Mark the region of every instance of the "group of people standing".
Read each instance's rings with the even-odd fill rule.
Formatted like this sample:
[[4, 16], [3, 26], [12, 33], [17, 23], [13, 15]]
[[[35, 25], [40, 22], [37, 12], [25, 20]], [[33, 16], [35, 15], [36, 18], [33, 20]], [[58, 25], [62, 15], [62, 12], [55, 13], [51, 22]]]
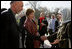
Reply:
[[[2, 26], [0, 27], [1, 28], [1, 34], [0, 35], [1, 35], [1, 42], [0, 42], [0, 45], [1, 45], [0, 47], [2, 48], [19, 48], [19, 35], [21, 32], [23, 35], [22, 35], [22, 42], [25, 43], [23, 42], [24, 41], [24, 36], [25, 36], [25, 29], [27, 31], [27, 38], [26, 38], [26, 48], [39, 48], [39, 46], [40, 44], [39, 44], [40, 42], [39, 42], [41, 40], [44, 41], [46, 38], [45, 36], [40, 36], [37, 30], [37, 25], [34, 19], [33, 19], [34, 18], [34, 10], [33, 9], [29, 9], [26, 11], [26, 17], [23, 17], [21, 19], [20, 25], [17, 24], [15, 17], [16, 14], [20, 13], [23, 10], [23, 2], [22, 1], [11, 1], [11, 3], [10, 3], [10, 9], [9, 10], [6, 10], [6, 9], [2, 9], [2, 11], [1, 11], [1, 19], [0, 20], [1, 20], [1, 24]], [[25, 22], [24, 21], [25, 21]], [[24, 45], [24, 44], [23, 44]], [[24, 47], [24, 46], [23, 47]]]
[[[60, 25], [61, 21], [61, 14], [58, 14], [58, 16], [56, 20], [54, 13], [51, 17], [51, 20], [48, 15], [47, 17], [46, 15], [46, 18], [43, 12], [41, 13], [40, 14], [40, 18], [38, 20], [38, 24], [37, 24], [34, 18], [36, 17], [34, 15], [35, 11], [34, 10], [29, 8], [28, 10], [27, 8], [26, 15], [22, 17], [21, 17], [19, 25], [17, 23], [15, 18], [15, 14], [16, 14], [20, 13], [23, 9], [23, 2], [21, 1], [11, 1], [10, 6], [11, 6], [9, 10], [4, 12], [4, 10], [5, 10], [7, 9], [2, 10], [1, 13], [1, 20], [0, 18], [1, 22], [1, 28], [0, 26], [1, 30], [1, 35], [0, 33], [1, 37], [1, 39], [0, 46], [1, 44], [0, 48], [19, 48], [19, 35], [21, 32], [22, 36], [22, 44], [23, 48], [25, 48], [24, 45], [24, 40], [25, 42], [26, 48], [40, 48], [41, 43], [43, 45], [44, 44], [44, 40], [51, 40], [49, 41], [53, 43], [51, 44], [55, 44], [54, 40], [52, 38], [48, 38], [44, 35], [46, 34], [50, 33], [48, 34], [53, 35], [57, 30], [58, 32], [58, 26]], [[40, 25], [39, 26], [39, 30], [37, 30], [37, 25]], [[25, 39], [25, 35], [26, 35], [26, 42]], [[56, 39], [57, 35], [56, 37], [52, 37]], [[27, 34], [25, 34], [26, 32]]]

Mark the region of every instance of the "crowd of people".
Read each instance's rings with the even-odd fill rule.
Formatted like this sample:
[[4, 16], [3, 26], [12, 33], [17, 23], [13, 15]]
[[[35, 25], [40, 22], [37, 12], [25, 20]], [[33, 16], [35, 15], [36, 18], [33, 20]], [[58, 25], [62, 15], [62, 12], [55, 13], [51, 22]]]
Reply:
[[[44, 49], [44, 43], [45, 45], [44, 41], [47, 40], [49, 41], [52, 46], [49, 48], [61, 48], [61, 46], [59, 44], [60, 43], [63, 44], [63, 45], [62, 45], [63, 48], [63, 46], [64, 45], [65, 47], [64, 48], [69, 46], [70, 45], [65, 45], [68, 44], [68, 39], [72, 39], [71, 38], [70, 34], [71, 36], [71, 29], [70, 28], [71, 24], [71, 20], [67, 22], [66, 23], [62, 23], [62, 15], [63, 14], [59, 13], [57, 15], [57, 19], [55, 14], [53, 14], [51, 15], [51, 19], [49, 16], [44, 16], [46, 15], [42, 12], [41, 11], [40, 16], [38, 20], [38, 24], [36, 23], [34, 13], [36, 12], [34, 10], [29, 8], [29, 9], [26, 10], [26, 15], [22, 17], [21, 18], [18, 26], [15, 16], [15, 15], [19, 13], [23, 10], [23, 2], [21, 1], [11, 1], [10, 5], [10, 9], [9, 10], [5, 9], [1, 9], [1, 17], [0, 21], [1, 19], [1, 24], [0, 29], [1, 27], [1, 31], [0, 36], [1, 34], [0, 45], [1, 45], [0, 48], [19, 48], [19, 37], [20, 39], [19, 35], [22, 34], [21, 36], [22, 38], [22, 48], [40, 48], [41, 44]], [[65, 43], [64, 44], [61, 42], [62, 41], [64, 42], [65, 41], [67, 42]], [[65, 33], [63, 33], [59, 30], [62, 29], [62, 31]], [[37, 26], [39, 26], [39, 29], [37, 29]], [[50, 36], [45, 36], [45, 34], [48, 35]], [[67, 40], [62, 40], [60, 39], [65, 39]], [[67, 37], [67, 35], [70, 37], [70, 38]], [[65, 28], [63, 29], [63, 27], [65, 27], [67, 28]], [[62, 25], [64, 26], [62, 27], [61, 28]], [[25, 44], [26, 47], [24, 47]], [[68, 31], [66, 30], [69, 29]], [[59, 38], [60, 37], [62, 38]], [[65, 24], [65, 26], [64, 25]]]

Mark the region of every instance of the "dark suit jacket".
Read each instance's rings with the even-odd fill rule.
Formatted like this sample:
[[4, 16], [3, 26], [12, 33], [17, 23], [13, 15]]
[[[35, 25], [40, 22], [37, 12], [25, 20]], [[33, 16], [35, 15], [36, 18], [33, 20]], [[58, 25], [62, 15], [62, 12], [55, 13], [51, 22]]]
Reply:
[[0, 40], [1, 44], [0, 42], [1, 45], [1, 48], [18, 48], [19, 46], [19, 31], [18, 26], [16, 22], [15, 16], [11, 10], [10, 8], [9, 10], [1, 14], [1, 28], [0, 26], [1, 30], [1, 33], [0, 31], [1, 35], [1, 40], [0, 38], [1, 42]]
[[25, 19], [26, 21], [26, 16], [22, 16], [24, 17], [21, 17], [19, 25], [21, 32], [21, 33], [25, 33], [24, 25]]

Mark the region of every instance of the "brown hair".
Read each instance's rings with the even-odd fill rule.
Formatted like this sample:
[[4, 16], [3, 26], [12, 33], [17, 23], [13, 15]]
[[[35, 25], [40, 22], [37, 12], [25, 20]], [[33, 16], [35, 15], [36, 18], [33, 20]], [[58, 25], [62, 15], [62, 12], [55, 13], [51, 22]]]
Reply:
[[29, 8], [28, 10], [27, 8], [26, 15], [26, 16], [30, 16], [28, 15], [31, 14], [33, 11], [34, 13], [34, 10]]

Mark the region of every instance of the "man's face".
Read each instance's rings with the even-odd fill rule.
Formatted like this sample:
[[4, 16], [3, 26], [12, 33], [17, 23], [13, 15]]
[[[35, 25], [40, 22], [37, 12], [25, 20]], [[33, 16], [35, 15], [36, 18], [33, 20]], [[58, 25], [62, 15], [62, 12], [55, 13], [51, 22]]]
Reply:
[[53, 19], [56, 17], [52, 16], [52, 20]]
[[17, 13], [21, 12], [23, 9], [23, 2], [18, 2], [16, 8]]
[[62, 16], [62, 15], [57, 16], [59, 17], [60, 20]]
[[18, 1], [14, 3], [14, 7], [17, 14], [23, 10], [23, 2], [22, 1]]
[[49, 16], [45, 16], [48, 18], [49, 18]]
[[39, 15], [42, 17], [44, 17], [44, 14], [42, 13]]

